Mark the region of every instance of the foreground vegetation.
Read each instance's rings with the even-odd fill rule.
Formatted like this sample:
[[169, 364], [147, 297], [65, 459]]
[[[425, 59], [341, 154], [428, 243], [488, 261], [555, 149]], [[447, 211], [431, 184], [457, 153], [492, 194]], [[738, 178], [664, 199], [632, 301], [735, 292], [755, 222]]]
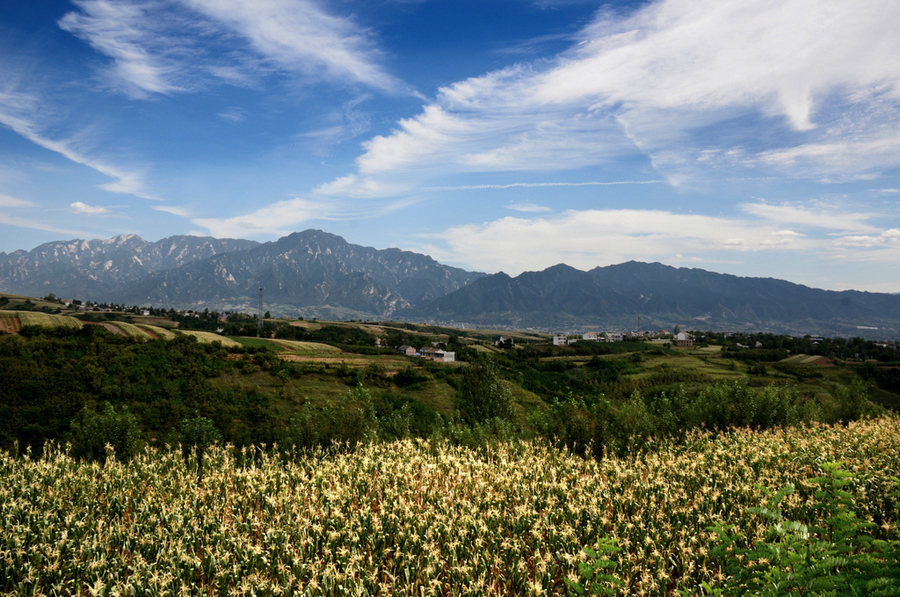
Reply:
[[[897, 594], [898, 499], [894, 477], [900, 476], [900, 427], [896, 418], [888, 417], [846, 425], [718, 433], [692, 432], [682, 442], [661, 442], [652, 450], [639, 450], [601, 460], [585, 459], [539, 442], [501, 442], [479, 451], [432, 439], [368, 444], [353, 453], [280, 451], [214, 446], [208, 452], [202, 478], [198, 481], [196, 453], [150, 448], [124, 463], [109, 451], [105, 464], [75, 460], [62, 447], [47, 449], [42, 459], [13, 455], [0, 456], [0, 590], [10, 594], [173, 595], [177, 594], [412, 595], [564, 595], [582, 591], [623, 595], [666, 595], [720, 590], [733, 591], [779, 569], [780, 560], [751, 554], [744, 562], [758, 565], [748, 581], [730, 562], [741, 549], [773, 543], [804, 554], [801, 534], [772, 533], [774, 512], [786, 528], [826, 528], [843, 512], [839, 530], [866, 528], [864, 534], [806, 535], [806, 547], [823, 541], [842, 552], [823, 573], [794, 567], [803, 582], [831, 582], [840, 595], [844, 576], [863, 594]], [[840, 461], [847, 476], [838, 486], [849, 508], [825, 508], [838, 493], [822, 493], [820, 476], [834, 473], [831, 461]], [[861, 556], [878, 578], [859, 579], [850, 574]], [[792, 486], [777, 505], [766, 492]]]
[[[695, 334], [696, 346], [685, 348], [650, 342], [595, 343], [556, 348], [537, 335], [521, 334], [497, 348], [493, 332], [390, 323], [266, 322], [259, 339], [254, 318], [236, 317], [222, 330], [216, 313], [53, 315], [50, 306], [33, 303], [27, 314], [0, 310], [0, 479], [0, 591], [13, 594], [121, 594], [486, 595], [899, 594], [900, 446], [900, 376], [896, 346], [852, 340]], [[399, 344], [454, 350], [461, 362], [441, 364], [397, 354]]]

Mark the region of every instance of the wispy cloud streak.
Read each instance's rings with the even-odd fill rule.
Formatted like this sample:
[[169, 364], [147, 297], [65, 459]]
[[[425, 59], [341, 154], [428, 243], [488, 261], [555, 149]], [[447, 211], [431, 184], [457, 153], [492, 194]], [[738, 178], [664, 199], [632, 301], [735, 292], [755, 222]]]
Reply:
[[156, 93], [166, 94], [185, 89], [179, 82], [185, 75], [179, 55], [185, 56], [184, 45], [177, 36], [169, 34], [167, 25], [171, 25], [171, 19], [166, 17], [167, 3], [151, 0], [139, 3], [102, 0], [72, 0], [81, 11], [69, 12], [58, 21], [60, 27], [86, 41], [97, 51], [110, 57], [114, 64], [109, 78], [111, 82], [133, 97], [143, 97]]
[[307, 78], [357, 84], [389, 92], [402, 91], [403, 85], [380, 66], [381, 54], [365, 30], [349, 19], [329, 14], [310, 0], [73, 0], [79, 10], [68, 13], [58, 21], [60, 27], [84, 40], [98, 52], [112, 59], [113, 65], [107, 74], [111, 83], [134, 98], [196, 90], [215, 80], [243, 86], [273, 69], [300, 74]]
[[39, 121], [42, 105], [35, 95], [8, 88], [0, 92], [0, 123], [34, 144], [56, 153], [75, 163], [88, 167], [112, 179], [112, 182], [102, 185], [101, 188], [110, 192], [131, 194], [149, 199], [156, 199], [144, 189], [143, 176], [139, 173], [123, 169], [91, 156], [80, 148], [85, 143], [75, 138], [55, 139], [45, 134]]
[[446, 191], [469, 190], [505, 189], [514, 188], [533, 188], [556, 187], [580, 187], [603, 186], [635, 185], [656, 184], [667, 184], [666, 180], [648, 180], [646, 181], [603, 181], [581, 182], [559, 182], [525, 183], [492, 184], [476, 185], [447, 186], [437, 187], [423, 187], [422, 191]]

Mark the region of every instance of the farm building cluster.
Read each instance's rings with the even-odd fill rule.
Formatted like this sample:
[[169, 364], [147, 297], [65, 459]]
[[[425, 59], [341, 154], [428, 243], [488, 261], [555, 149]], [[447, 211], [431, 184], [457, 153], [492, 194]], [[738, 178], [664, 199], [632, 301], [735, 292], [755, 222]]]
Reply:
[[456, 353], [451, 351], [446, 351], [431, 347], [423, 347], [418, 349], [409, 345], [401, 345], [398, 350], [407, 356], [422, 358], [437, 362], [455, 362]]
[[573, 344], [580, 341], [609, 342], [635, 341], [669, 339], [678, 346], [691, 346], [693, 341], [690, 334], [684, 332], [672, 333], [665, 330], [654, 332], [649, 331], [627, 332], [608, 331], [604, 332], [588, 332], [581, 334], [554, 334], [553, 339], [554, 346], [564, 346]]

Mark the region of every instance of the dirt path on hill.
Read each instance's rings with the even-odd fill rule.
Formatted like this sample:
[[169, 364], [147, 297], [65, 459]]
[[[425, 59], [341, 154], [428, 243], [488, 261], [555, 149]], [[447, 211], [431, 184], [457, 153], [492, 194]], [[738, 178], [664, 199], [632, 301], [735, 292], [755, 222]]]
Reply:
[[104, 328], [110, 332], [117, 335], [126, 336], [127, 334], [121, 330], [121, 329], [110, 323], [90, 322], [84, 321], [83, 324], [88, 325], [96, 325], [100, 326]]

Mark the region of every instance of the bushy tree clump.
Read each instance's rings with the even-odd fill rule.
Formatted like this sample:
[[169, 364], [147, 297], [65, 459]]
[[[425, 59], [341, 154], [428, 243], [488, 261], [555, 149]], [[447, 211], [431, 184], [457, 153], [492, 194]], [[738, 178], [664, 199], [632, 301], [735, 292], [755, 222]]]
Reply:
[[513, 400], [511, 391], [502, 380], [497, 362], [490, 357], [480, 356], [470, 361], [465, 369], [460, 386], [458, 401], [458, 410], [464, 422], [471, 425], [485, 422], [495, 418], [511, 421], [514, 416]]
[[140, 441], [140, 434], [135, 416], [124, 405], [119, 412], [108, 402], [103, 402], [98, 412], [85, 406], [71, 422], [70, 431], [73, 457], [103, 462], [110, 456], [114, 454], [117, 459], [127, 461], [138, 452]]

